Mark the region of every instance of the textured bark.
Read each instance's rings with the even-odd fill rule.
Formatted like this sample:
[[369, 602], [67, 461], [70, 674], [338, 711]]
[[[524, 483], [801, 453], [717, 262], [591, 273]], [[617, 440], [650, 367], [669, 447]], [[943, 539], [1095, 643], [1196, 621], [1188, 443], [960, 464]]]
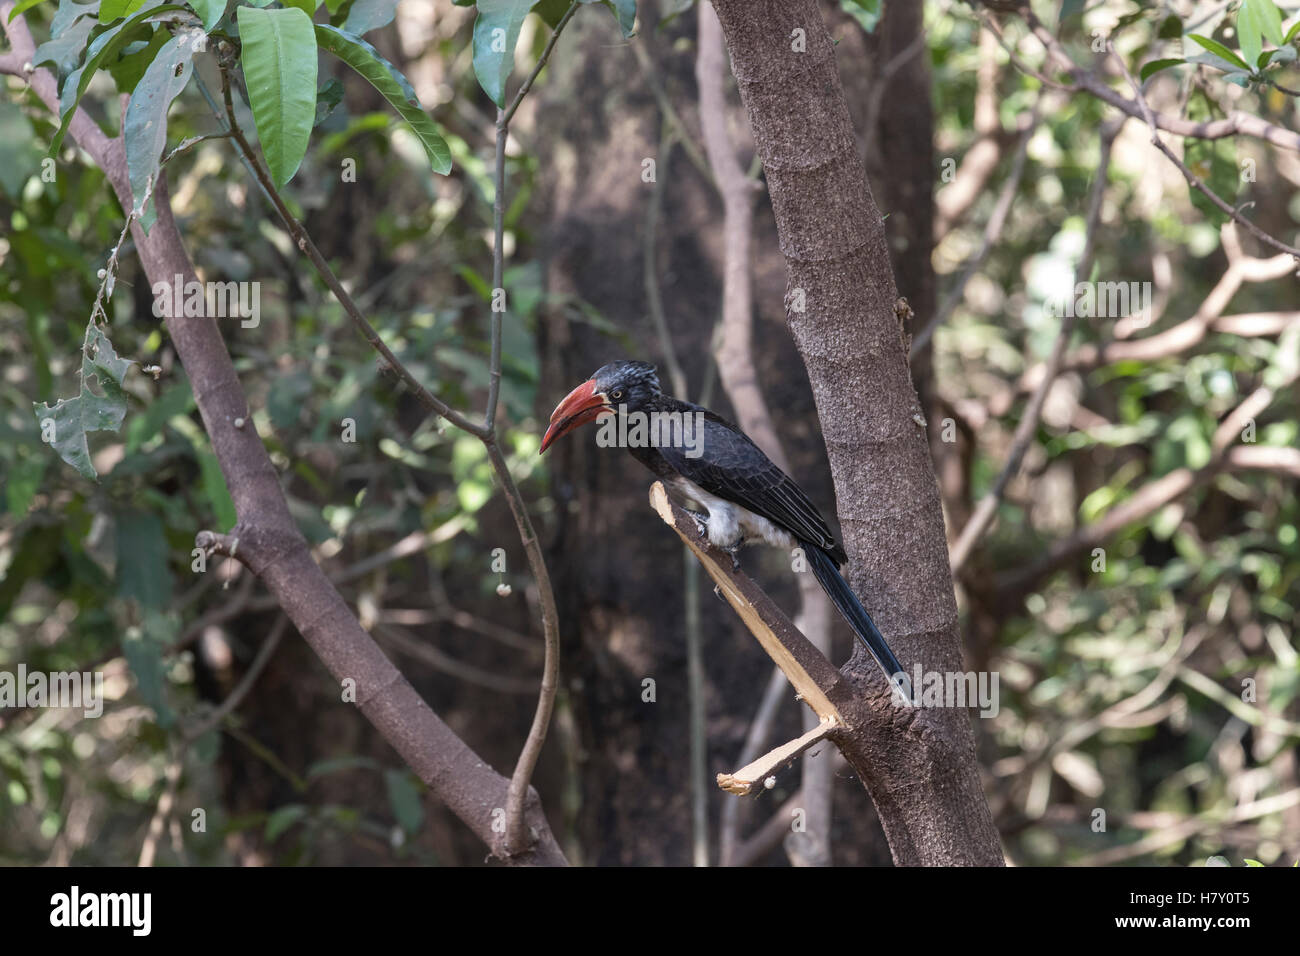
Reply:
[[[903, 662], [939, 672], [962, 670], [955, 603], [941, 509], [924, 429], [913, 418], [921, 412], [908, 367], [906, 341], [895, 311], [897, 293], [883, 223], [869, 190], [836, 66], [833, 47], [814, 0], [715, 0], [735, 72], [765, 170], [788, 274], [788, 307], [801, 289], [805, 310], [787, 312], [789, 325], [808, 371], [830, 460], [853, 586]], [[843, 672], [860, 687], [860, 706], [849, 720], [854, 730], [836, 741], [874, 799], [897, 864], [1001, 865], [999, 842], [981, 787], [970, 720], [965, 710], [934, 708], [901, 709], [890, 704], [886, 684], [866, 652], [858, 648]]]

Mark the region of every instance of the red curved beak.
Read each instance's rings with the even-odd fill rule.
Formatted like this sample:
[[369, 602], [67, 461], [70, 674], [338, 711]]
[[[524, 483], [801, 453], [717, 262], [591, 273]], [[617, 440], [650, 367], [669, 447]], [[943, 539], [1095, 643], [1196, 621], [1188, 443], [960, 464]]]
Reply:
[[604, 414], [613, 414], [613, 410], [608, 406], [605, 393], [596, 390], [596, 382], [592, 378], [573, 389], [556, 407], [550, 418], [550, 424], [539, 448], [539, 454], [543, 453], [558, 438], [580, 426], [589, 423]]

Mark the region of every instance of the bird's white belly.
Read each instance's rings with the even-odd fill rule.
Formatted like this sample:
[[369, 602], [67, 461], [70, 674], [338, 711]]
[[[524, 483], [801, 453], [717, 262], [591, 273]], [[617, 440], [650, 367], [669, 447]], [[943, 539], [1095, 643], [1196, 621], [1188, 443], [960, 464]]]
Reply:
[[767, 519], [754, 513], [735, 503], [709, 493], [688, 479], [678, 476], [671, 481], [673, 489], [681, 495], [708, 511], [707, 530], [709, 541], [717, 547], [724, 549], [733, 548], [745, 542], [762, 541], [774, 546], [786, 549], [792, 548], [795, 543], [791, 535]]

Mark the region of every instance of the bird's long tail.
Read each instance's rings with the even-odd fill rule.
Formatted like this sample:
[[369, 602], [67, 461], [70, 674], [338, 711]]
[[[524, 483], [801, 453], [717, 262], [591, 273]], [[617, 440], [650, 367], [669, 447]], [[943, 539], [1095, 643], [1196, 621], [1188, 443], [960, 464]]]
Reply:
[[884, 670], [887, 679], [903, 672], [903, 668], [864, 608], [840, 573], [837, 565], [830, 555], [820, 547], [805, 542], [801, 544], [817, 579], [837, 609]]

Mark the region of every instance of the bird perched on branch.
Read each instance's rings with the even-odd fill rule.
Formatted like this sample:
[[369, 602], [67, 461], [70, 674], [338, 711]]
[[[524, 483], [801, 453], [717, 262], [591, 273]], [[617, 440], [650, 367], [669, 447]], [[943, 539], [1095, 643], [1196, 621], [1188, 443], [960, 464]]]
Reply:
[[563, 435], [583, 425], [601, 420], [600, 445], [623, 445], [670, 490], [707, 512], [707, 519], [695, 518], [701, 534], [732, 556], [733, 568], [738, 567], [736, 552], [747, 542], [760, 541], [786, 549], [801, 547], [816, 578], [839, 611], [890, 679], [904, 669], [839, 571], [847, 556], [804, 491], [762, 452], [739, 428], [709, 409], [663, 394], [654, 366], [641, 361], [621, 361], [605, 365], [566, 396], [553, 411], [539, 454]]

